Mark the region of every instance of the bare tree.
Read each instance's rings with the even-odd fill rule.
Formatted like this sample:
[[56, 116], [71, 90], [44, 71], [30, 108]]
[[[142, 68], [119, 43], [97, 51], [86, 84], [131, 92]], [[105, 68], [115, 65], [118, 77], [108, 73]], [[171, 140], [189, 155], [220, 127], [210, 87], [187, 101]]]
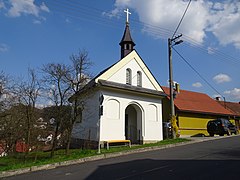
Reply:
[[[78, 54], [72, 54], [70, 57], [71, 63], [72, 61], [71, 70], [69, 75], [67, 78], [69, 81], [71, 85], [71, 90], [72, 94], [76, 94], [81, 89], [88, 83], [92, 76], [90, 73], [90, 68], [91, 68], [93, 64], [90, 60], [88, 56], [88, 52], [85, 50], [79, 50]], [[73, 111], [72, 117], [70, 120], [68, 129], [66, 149], [66, 154], [70, 153], [69, 152], [71, 137], [72, 132], [74, 123], [75, 123], [80, 112], [78, 111], [82, 111], [84, 107], [84, 102], [77, 102], [79, 101], [77, 97], [78, 96], [71, 96], [73, 97], [71, 103], [72, 103]]]
[[3, 89], [6, 83], [6, 79], [5, 75], [1, 70], [0, 75], [0, 113], [3, 109], [4, 104], [3, 106], [2, 96], [4, 92], [4, 90]]
[[52, 148], [51, 153], [51, 157], [53, 157], [57, 144], [57, 137], [60, 133], [64, 133], [61, 130], [63, 123], [65, 120], [64, 112], [63, 110], [64, 106], [68, 105], [68, 99], [70, 95], [71, 85], [66, 77], [69, 77], [70, 69], [71, 71], [70, 67], [63, 64], [55, 63], [57, 64], [51, 63], [44, 65], [43, 66], [42, 70], [44, 74], [43, 79], [43, 83], [44, 81], [46, 89], [48, 92], [48, 97], [52, 104], [56, 107], [57, 111], [57, 117], [55, 117], [56, 123], [55, 132], [54, 132]]
[[[10, 89], [13, 89], [10, 86], [11, 78], [2, 71], [0, 73], [0, 112], [6, 110], [6, 109], [11, 107], [10, 103], [11, 105], [13, 102], [10, 95], [11, 94]], [[11, 101], [7, 101], [10, 99], [11, 99]]]
[[23, 118], [25, 113], [22, 113], [22, 107], [24, 106], [18, 106], [17, 97], [13, 90], [14, 90], [13, 79], [11, 78], [3, 72], [0, 72], [0, 125], [0, 143], [4, 149], [6, 153], [10, 153], [15, 152], [15, 146], [18, 139], [22, 137], [23, 133], [21, 132], [25, 132], [23, 129], [24, 121], [23, 123], [24, 118]]
[[22, 105], [15, 105], [1, 113], [0, 124], [1, 124], [0, 129], [0, 138], [2, 142], [4, 145], [4, 149], [6, 153], [14, 153], [16, 149], [15, 150], [15, 146], [18, 140], [24, 138], [25, 136], [25, 112], [24, 114], [25, 107]]
[[[28, 72], [28, 79], [26, 80], [20, 81], [16, 84], [15, 89], [15, 93], [17, 96], [19, 103], [20, 104], [24, 105], [25, 122], [26, 134], [26, 144], [27, 146], [31, 146], [31, 137], [33, 137], [33, 134], [32, 134], [34, 130], [33, 125], [36, 120], [36, 111], [35, 113], [36, 107], [36, 103], [39, 96], [39, 94], [41, 87], [35, 71], [34, 69], [30, 69], [29, 67]], [[28, 152], [28, 147], [26, 153], [27, 154]]]
[[11, 136], [10, 132], [9, 127], [12, 127], [11, 126], [8, 120], [9, 112], [6, 112], [7, 107], [6, 98], [7, 88], [8, 78], [2, 70], [0, 73], [0, 142], [1, 148], [3, 148], [6, 153], [9, 151], [9, 148], [7, 148], [12, 146], [12, 144], [9, 140], [9, 139], [13, 139]]
[[70, 118], [68, 115], [68, 110], [70, 109], [65, 107], [70, 104], [68, 100], [72, 94], [76, 94], [91, 78], [89, 71], [92, 65], [92, 63], [89, 59], [87, 51], [83, 50], [79, 50], [78, 54], [72, 54], [70, 57], [71, 63], [70, 67], [64, 64], [54, 63], [50, 63], [43, 66], [42, 70], [44, 74], [43, 82], [45, 82], [45, 86], [47, 91], [48, 97], [51, 102], [53, 106], [58, 108], [54, 108], [57, 112], [55, 115], [56, 125], [53, 139], [53, 143], [52, 147], [51, 156], [53, 156], [57, 145], [57, 136], [60, 134], [66, 134], [66, 139], [62, 140], [66, 143], [66, 154], [68, 154], [71, 140], [71, 135], [73, 127], [79, 113], [79, 104], [78, 100], [75, 95], [72, 102], [71, 100], [73, 110], [73, 114]]
[[5, 75], [3, 71], [1, 71], [0, 74], [0, 99], [3, 93], [3, 89], [5, 82], [6, 84], [6, 79]]

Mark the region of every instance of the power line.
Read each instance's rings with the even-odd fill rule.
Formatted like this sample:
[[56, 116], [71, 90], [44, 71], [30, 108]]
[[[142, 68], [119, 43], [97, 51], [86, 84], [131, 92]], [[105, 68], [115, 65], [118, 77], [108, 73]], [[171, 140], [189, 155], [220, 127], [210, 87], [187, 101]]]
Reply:
[[[121, 24], [120, 21], [116, 21], [116, 17], [113, 22], [113, 20], [107, 16], [103, 15], [104, 10], [86, 5], [79, 1], [70, 0], [66, 1], [54, 1], [51, 0], [47, 2], [52, 4], [52, 9], [54, 9], [60, 13], [63, 13], [70, 17], [92, 22], [106, 26], [108, 26], [119, 29]], [[132, 25], [135, 27], [144, 27], [146, 32], [150, 33], [156, 36], [167, 39], [166, 36], [170, 36], [173, 32], [173, 36], [176, 34], [190, 5], [191, 1], [190, 0], [178, 25], [174, 32], [171, 30], [154, 25], [148, 23], [144, 23], [136, 19], [132, 18]], [[190, 46], [195, 48], [209, 55], [207, 48], [202, 45], [202, 44], [195, 40], [191, 37], [184, 35], [183, 38], [191, 44], [183, 44], [186, 46]], [[229, 62], [239, 63], [239, 60], [216, 49], [212, 49], [213, 54], [212, 55], [217, 56], [224, 60], [224, 61]], [[222, 96], [198, 71], [184, 58], [173, 48], [176, 53], [185, 61], [190, 68], [194, 70], [203, 81], [207, 84], [216, 92]], [[122, 15], [118, 15], [118, 20], [122, 20], [124, 18]]]
[[175, 52], [179, 55], [179, 58], [180, 56], [182, 60], [195, 72], [207, 85], [213, 90], [224, 98], [225, 98], [218, 90], [211, 85], [211, 83], [210, 83], [196, 70], [183, 56], [173, 47], [172, 47]]
[[[62, 13], [66, 15], [68, 17], [79, 19], [86, 21], [93, 22], [101, 25], [119, 29], [122, 28], [122, 24], [121, 20], [125, 19], [124, 18], [124, 17], [119, 15], [117, 19], [119, 21], [116, 21], [116, 17], [114, 20], [105, 15], [102, 14], [103, 11], [98, 10], [94, 9], [96, 10], [92, 12], [91, 9], [85, 8], [83, 9], [81, 5], [78, 3], [73, 7], [68, 3], [60, 3], [59, 5], [59, 1], [57, 2], [49, 1], [49, 5], [51, 5], [51, 8], [58, 13]], [[167, 35], [171, 34], [168, 29], [166, 29], [148, 24], [145, 24], [137, 20], [132, 18], [131, 25], [136, 28], [137, 27], [141, 28], [145, 27], [147, 32], [154, 35], [162, 38]]]
[[[64, 13], [65, 15], [84, 20], [88, 21], [101, 22], [107, 24], [112, 23], [116, 24], [117, 23], [116, 21], [112, 21], [108, 18], [102, 18], [105, 16], [102, 16], [102, 11], [94, 9], [94, 12], [92, 8], [85, 6], [81, 6], [81, 5], [77, 3], [75, 4], [71, 4], [71, 2], [67, 1], [66, 3], [66, 1], [59, 3], [59, 1], [49, 1], [48, 3], [53, 6], [51, 8], [57, 11], [57, 12]], [[98, 21], [95, 21], [96, 20]]]
[[[200, 50], [202, 52], [210, 56], [214, 56], [219, 57], [223, 60], [225, 61], [226, 60], [229, 64], [229, 60], [235, 67], [235, 65], [240, 63], [240, 59], [236, 59], [236, 58], [230, 55], [218, 50], [215, 48], [210, 48], [210, 49], [209, 51], [209, 47], [207, 47], [190, 37], [185, 35], [184, 34], [182, 40], [186, 39], [185, 41], [189, 42], [190, 44], [190, 45], [185, 43], [184, 45], [187, 46], [193, 47]], [[209, 52], [210, 50], [210, 54]]]
[[[103, 10], [97, 9], [98, 8], [93, 8], [94, 10], [92, 14], [91, 7], [87, 6], [85, 7], [80, 4], [80, 2], [75, 2], [77, 3], [72, 4], [71, 0], [67, 1], [68, 2], [64, 1], [62, 4], [61, 0], [59, 1], [49, 1], [48, 3], [53, 6], [51, 8], [59, 12], [67, 13], [67, 15], [70, 14], [72, 18], [74, 16], [79, 19], [79, 16], [84, 17], [91, 17], [87, 19], [85, 20], [89, 21], [91, 19], [90, 18], [97, 19], [97, 20], [104, 19], [104, 21], [109, 21], [105, 23], [107, 23], [112, 22], [116, 23], [116, 18], [113, 22], [110, 18], [104, 18], [107, 16], [102, 15]], [[148, 32], [156, 34], [159, 33], [163, 34], [168, 34], [172, 32], [174, 32], [167, 29], [163, 28], [146, 23], [143, 23], [137, 20], [132, 18], [132, 24], [136, 26], [143, 26], [147, 28], [149, 28], [148, 31]], [[124, 18], [122, 15], [118, 15], [117, 18], [117, 19], [121, 19], [120, 20]]]
[[[118, 15], [118, 18], [113, 19], [108, 17], [108, 16], [101, 14], [105, 11], [98, 8], [92, 7], [75, 0], [61, 1], [62, 0], [56, 1], [51, 0], [47, 2], [50, 4], [52, 9], [56, 10], [58, 13], [62, 13], [69, 17], [78, 19], [91, 22], [105, 26], [120, 29], [122, 23], [119, 21], [124, 19], [123, 15]], [[222, 60], [228, 63], [230, 62], [235, 68], [237, 63], [238, 65], [240, 61], [240, 60], [225, 53], [216, 49], [211, 49], [212, 54], [208, 54], [208, 47], [204, 47], [202, 44], [190, 37], [185, 35], [183, 35], [183, 41], [184, 39], [191, 44], [188, 44], [184, 43], [184, 46], [189, 46], [195, 48], [208, 55], [217, 57], [217, 60]], [[165, 39], [165, 40], [174, 32], [171, 30], [157, 26], [147, 23], [140, 22], [139, 20], [132, 18], [131, 25], [136, 28], [137, 27], [144, 28], [144, 30], [148, 33], [158, 37], [158, 38]], [[190, 0], [189, 2], [184, 14], [186, 14], [188, 8], [190, 4]], [[178, 29], [179, 28], [177, 28], [175, 32], [176, 33]], [[184, 16], [182, 16], [181, 20], [182, 20]], [[180, 23], [179, 23], [178, 27], [179, 27]], [[118, 21], [115, 20], [117, 19]]]
[[185, 10], [179, 23], [174, 33], [173, 34], [171, 39], [173, 39], [173, 38], [175, 35], [180, 26], [187, 11], [190, 5], [191, 1], [192, 0], [189, 0], [189, 2]]
[[[59, 13], [63, 13], [67, 16], [73, 18], [82, 19], [80, 20], [88, 21], [99, 24], [101, 25], [120, 29], [121, 25], [120, 21], [116, 21], [116, 18], [114, 19], [106, 17], [108, 16], [102, 15], [103, 10], [85, 5], [78, 1], [74, 2], [70, 0], [71, 1], [64, 1], [62, 4], [62, 1], [48, 1], [52, 6], [51, 8], [55, 10]], [[221, 59], [228, 62], [231, 61], [231, 62], [236, 64], [240, 62], [240, 60], [233, 57], [224, 53], [223, 52], [216, 49], [212, 49], [213, 54], [209, 54], [208, 52], [208, 48], [203, 46], [202, 44], [192, 38], [185, 35], [183, 35], [183, 39], [187, 39], [185, 40], [191, 44], [187, 44], [187, 45], [194, 48], [198, 49], [208, 55], [216, 56]], [[137, 28], [138, 30], [138, 27], [142, 27], [146, 28], [144, 30], [149, 33], [162, 39], [165, 39], [163, 38], [169, 36], [174, 32], [168, 29], [146, 23], [140, 22], [139, 20], [132, 18], [132, 26]], [[121, 20], [125, 17], [119, 14], [117, 20]], [[235, 65], [233, 66], [236, 67]]]

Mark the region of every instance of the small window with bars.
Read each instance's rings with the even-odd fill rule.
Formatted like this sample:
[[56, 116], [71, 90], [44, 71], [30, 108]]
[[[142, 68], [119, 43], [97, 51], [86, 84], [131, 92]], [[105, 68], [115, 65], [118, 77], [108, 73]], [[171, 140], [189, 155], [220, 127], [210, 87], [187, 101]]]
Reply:
[[138, 71], [137, 74], [137, 86], [142, 87], [142, 75], [141, 71]]
[[132, 85], [130, 84], [132, 84], [131, 79], [132, 81], [132, 73], [131, 69], [127, 68], [129, 69], [126, 69], [126, 84]]

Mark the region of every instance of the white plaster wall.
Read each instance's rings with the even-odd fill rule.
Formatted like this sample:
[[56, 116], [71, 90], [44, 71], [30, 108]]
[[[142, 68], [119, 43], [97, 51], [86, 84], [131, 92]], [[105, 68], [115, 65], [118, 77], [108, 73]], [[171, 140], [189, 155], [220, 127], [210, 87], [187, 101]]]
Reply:
[[[148, 104], [148, 106], [146, 109], [146, 134], [144, 140], [146, 141], [161, 140], [163, 139], [162, 130], [162, 100], [159, 104], [153, 103]], [[156, 112], [153, 112], [153, 109], [148, 107], [151, 106], [156, 106]]]
[[142, 69], [134, 58], [122, 68], [114, 74], [107, 80], [119, 83], [126, 84], [126, 69], [129, 68], [131, 69], [132, 73], [132, 84], [133, 86], [137, 86], [137, 71], [141, 71], [142, 75], [142, 87], [154, 90], [156, 90], [155, 88]]
[[83, 118], [81, 123], [75, 123], [73, 128], [72, 135], [73, 138], [82, 139], [84, 139], [98, 141], [99, 137], [99, 92], [93, 92], [95, 93], [88, 94], [88, 95], [85, 99], [83, 114]]
[[[161, 99], [151, 98], [152, 97], [136, 96], [136, 95], [117, 92], [113, 92], [105, 90], [101, 92], [104, 96], [103, 109], [103, 115], [100, 120], [100, 125], [101, 129], [100, 136], [101, 141], [108, 140], [112, 140], [125, 139], [125, 110], [127, 106], [131, 104], [135, 104], [139, 106], [142, 110], [142, 132], [143, 140], [163, 140], [162, 133], [162, 103]], [[119, 114], [118, 118], [113, 118], [109, 117], [108, 112], [116, 111], [116, 106], [113, 107], [109, 100], [111, 101], [114, 100], [119, 102]], [[156, 109], [156, 114], [151, 114], [151, 107], [149, 110], [149, 105], [153, 105]]]
[[[75, 123], [72, 134], [72, 138], [87, 139], [98, 141], [100, 137], [100, 141], [125, 139], [125, 111], [128, 105], [135, 104], [141, 108], [142, 114], [142, 129], [141, 131], [143, 140], [145, 141], [162, 140], [162, 100], [150, 97], [138, 96], [131, 94], [124, 93], [115, 91], [103, 90], [104, 91], [99, 91], [94, 94], [87, 97], [85, 107], [83, 113], [83, 118], [82, 123]], [[99, 97], [102, 93], [104, 97], [103, 106], [103, 115], [99, 117]], [[154, 114], [152, 106], [156, 108], [156, 112]], [[98, 126], [100, 121], [100, 127]]]

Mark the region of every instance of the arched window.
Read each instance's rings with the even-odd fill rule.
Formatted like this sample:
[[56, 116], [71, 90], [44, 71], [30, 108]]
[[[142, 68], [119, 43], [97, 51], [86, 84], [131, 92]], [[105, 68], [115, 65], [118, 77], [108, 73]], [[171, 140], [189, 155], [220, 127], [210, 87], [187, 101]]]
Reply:
[[137, 74], [137, 86], [138, 86], [142, 87], [142, 75], [141, 71], [138, 71]]
[[132, 73], [131, 69], [127, 68], [129, 69], [126, 69], [126, 84], [132, 85], [130, 84], [132, 84], [131, 79], [132, 81]]
[[125, 48], [126, 50], [130, 50], [131, 48], [131, 44], [125, 44]]

